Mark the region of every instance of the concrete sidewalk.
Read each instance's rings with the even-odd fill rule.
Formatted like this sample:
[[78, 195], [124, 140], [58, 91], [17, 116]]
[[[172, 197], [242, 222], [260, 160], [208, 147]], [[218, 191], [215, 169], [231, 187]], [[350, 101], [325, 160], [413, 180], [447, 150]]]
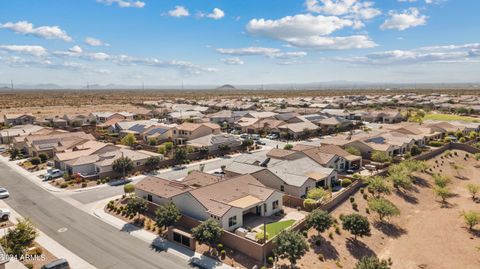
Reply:
[[[65, 258], [69, 263], [72, 269], [95, 269], [95, 267], [90, 264], [67, 249], [65, 248], [57, 242], [52, 239], [41, 231], [37, 229], [39, 234], [37, 238], [36, 237], [36, 242], [46, 249], [51, 253], [58, 258]], [[8, 208], [11, 212], [10, 221], [15, 224], [17, 223], [17, 219], [22, 217], [18, 213], [8, 206], [5, 202], [0, 200], [0, 208]], [[5, 234], [7, 229], [1, 229], [0, 234]]]
[[106, 205], [109, 201], [119, 197], [111, 197], [113, 198], [106, 199], [99, 202], [92, 208], [92, 214], [98, 218], [124, 232], [126, 232], [133, 236], [142, 240], [158, 248], [180, 257], [186, 260], [195, 261], [195, 264], [204, 268], [217, 269], [232, 269], [234, 268], [223, 263], [206, 256], [163, 239], [152, 233], [128, 223], [105, 212], [104, 209]]

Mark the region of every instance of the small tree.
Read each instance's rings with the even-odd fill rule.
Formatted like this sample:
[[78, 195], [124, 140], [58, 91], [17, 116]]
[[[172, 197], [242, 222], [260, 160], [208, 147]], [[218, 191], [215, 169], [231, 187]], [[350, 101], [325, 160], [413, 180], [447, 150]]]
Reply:
[[345, 149], [345, 150], [349, 153], [353, 155], [360, 156], [361, 156], [361, 154], [360, 150], [357, 149], [357, 148], [350, 146]]
[[125, 175], [127, 175], [134, 170], [134, 166], [133, 162], [130, 158], [126, 157], [120, 157], [114, 161], [112, 167], [113, 171], [117, 172], [117, 173], [121, 174], [125, 173]]
[[363, 256], [357, 263], [354, 269], [390, 269], [389, 263], [385, 260], [381, 260], [376, 257]]
[[365, 217], [355, 213], [352, 213], [352, 214], [341, 216], [340, 219], [342, 221], [342, 225], [343, 229], [349, 231], [353, 236], [354, 234], [354, 239], [357, 240], [357, 236], [363, 237], [364, 236], [369, 236], [370, 234], [370, 225], [368, 219]]
[[383, 221], [385, 217], [387, 217], [396, 216], [400, 214], [400, 211], [398, 207], [388, 200], [383, 198], [373, 198], [368, 201], [368, 205], [370, 209], [378, 214], [380, 221]]
[[224, 152], [228, 152], [231, 148], [228, 144], [220, 144], [218, 147], [219, 150]]
[[121, 144], [128, 146], [133, 147], [134, 145], [137, 141], [135, 136], [134, 135], [134, 134], [129, 133], [121, 139]]
[[167, 142], [163, 143], [163, 145], [168, 153], [170, 151], [172, 150], [174, 145], [173, 146], [173, 142]]
[[242, 141], [242, 146], [244, 147], [248, 147], [252, 146], [254, 142], [253, 141], [252, 139], [246, 139]]
[[206, 146], [202, 146], [201, 148], [200, 146], [199, 152], [204, 156], [208, 155], [209, 153], [209, 148]]
[[151, 146], [156, 146], [157, 144], [157, 139], [153, 137], [152, 137], [148, 139], [148, 144]]
[[467, 190], [468, 190], [472, 198], [472, 200], [476, 200], [476, 197], [477, 195], [480, 191], [480, 185], [472, 184], [468, 184], [467, 186]]
[[48, 159], [48, 155], [44, 153], [40, 153], [38, 156], [40, 159], [41, 163], [45, 163]]
[[12, 148], [10, 151], [10, 158], [11, 160], [15, 160], [20, 154], [20, 150], [17, 148]]
[[293, 269], [298, 259], [305, 255], [309, 248], [308, 244], [305, 239], [300, 232], [296, 231], [288, 230], [284, 230], [274, 239], [273, 243], [274, 247], [273, 249], [273, 253], [283, 259], [287, 258], [290, 262]]
[[285, 150], [291, 150], [293, 147], [293, 145], [291, 144], [285, 144], [284, 147]]
[[373, 192], [378, 197], [382, 195], [387, 195], [391, 193], [391, 188], [387, 180], [379, 176], [372, 176], [374, 177], [369, 177], [366, 181], [369, 190]]
[[307, 197], [308, 199], [312, 199], [317, 201], [320, 203], [322, 203], [329, 199], [331, 196], [331, 192], [326, 190], [322, 188], [316, 188], [309, 191], [308, 190]]
[[391, 157], [385, 152], [379, 151], [373, 151], [373, 152], [371, 156], [372, 161], [377, 162], [384, 163], [389, 162], [391, 161]]
[[5, 236], [1, 239], [1, 243], [5, 250], [7, 254], [12, 255], [20, 256], [24, 254], [27, 249], [32, 245], [38, 235], [38, 232], [29, 219], [19, 219], [18, 222], [13, 229], [9, 228]]
[[174, 224], [180, 220], [181, 216], [181, 214], [177, 206], [173, 203], [170, 203], [163, 206], [160, 206], [155, 212], [155, 220], [157, 227], [161, 228], [164, 227], [168, 227]]
[[34, 157], [30, 159], [30, 163], [33, 165], [38, 165], [42, 162], [41, 161], [39, 157]]
[[134, 197], [130, 199], [129, 199], [126, 206], [126, 210], [129, 215], [137, 215], [137, 217], [139, 217], [141, 213], [142, 215], [147, 209], [147, 201], [139, 197]]
[[159, 154], [160, 154], [164, 155], [166, 152], [165, 146], [164, 145], [160, 145], [159, 147], [158, 145], [158, 150], [157, 150]]
[[453, 196], [453, 194], [448, 187], [443, 187], [435, 186], [434, 189], [434, 193], [437, 197], [441, 198], [442, 203], [446, 203], [446, 200], [451, 197]]
[[124, 192], [126, 195], [129, 194], [134, 193], [135, 189], [135, 185], [134, 185], [130, 183], [129, 184], [125, 184], [124, 187]]
[[460, 214], [463, 216], [466, 225], [468, 226], [469, 230], [473, 230], [474, 226], [475, 226], [480, 223], [480, 214], [479, 212], [471, 211], [465, 212], [465, 211]]
[[434, 174], [433, 177], [435, 185], [442, 188], [446, 187], [451, 181], [450, 178], [447, 177], [443, 175], [438, 174]]
[[157, 169], [161, 161], [160, 157], [156, 156], [150, 156], [146, 161], [145, 166], [150, 170]]
[[315, 209], [308, 215], [307, 220], [307, 227], [311, 228], [312, 226], [318, 233], [318, 237], [322, 233], [329, 229], [333, 224], [334, 221], [332, 217], [325, 211], [319, 209]]
[[403, 171], [395, 171], [397, 172], [389, 173], [388, 179], [392, 182], [394, 188], [398, 191], [411, 189], [413, 185], [413, 181], [411, 177]]
[[187, 152], [185, 148], [177, 148], [174, 156], [175, 160], [179, 163], [184, 163], [187, 157]]
[[207, 219], [209, 220], [204, 221], [199, 225], [191, 230], [192, 234], [197, 241], [201, 244], [206, 244], [209, 248], [209, 253], [211, 249], [211, 248], [215, 246], [215, 245], [219, 240], [221, 236], [223, 231], [222, 229], [216, 220], [212, 219]]

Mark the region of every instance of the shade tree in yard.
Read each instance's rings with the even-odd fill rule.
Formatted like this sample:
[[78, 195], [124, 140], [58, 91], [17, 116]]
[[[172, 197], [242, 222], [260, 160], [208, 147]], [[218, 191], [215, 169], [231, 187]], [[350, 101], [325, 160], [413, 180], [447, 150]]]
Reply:
[[274, 246], [273, 251], [274, 254], [283, 259], [288, 259], [290, 262], [293, 269], [296, 264], [297, 260], [304, 256], [309, 249], [308, 244], [303, 235], [298, 231], [284, 230], [274, 238], [273, 243]]
[[357, 240], [357, 236], [363, 237], [364, 236], [369, 236], [371, 231], [370, 228], [370, 224], [367, 218], [358, 214], [354, 213], [352, 213], [353, 214], [339, 216], [341, 221], [342, 221], [342, 225], [343, 229], [349, 231], [353, 236], [354, 234], [354, 239]]
[[389, 217], [396, 216], [400, 214], [400, 211], [398, 207], [390, 201], [384, 198], [373, 198], [368, 201], [368, 206], [372, 211], [377, 213], [379, 217], [380, 221], [384, 221], [384, 219]]
[[173, 203], [170, 203], [163, 206], [160, 206], [155, 212], [155, 220], [157, 227], [161, 228], [166, 227], [168, 227], [174, 224], [180, 220], [181, 216], [181, 214], [177, 206]]
[[209, 219], [205, 221], [204, 221], [196, 227], [191, 230], [192, 234], [197, 241], [201, 244], [206, 244], [209, 248], [209, 253], [211, 249], [211, 248], [215, 246], [219, 240], [222, 234], [223, 230], [215, 219]]
[[334, 221], [333, 217], [329, 215], [329, 213], [323, 210], [319, 209], [315, 209], [308, 215], [307, 220], [307, 227], [311, 228], [313, 227], [318, 233], [318, 237], [319, 235], [327, 230], [333, 225]]

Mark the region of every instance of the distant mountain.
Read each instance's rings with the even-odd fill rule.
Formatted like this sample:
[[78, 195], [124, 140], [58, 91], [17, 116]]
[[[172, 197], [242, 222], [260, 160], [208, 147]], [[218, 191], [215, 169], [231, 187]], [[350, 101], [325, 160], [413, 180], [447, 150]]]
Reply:
[[221, 86], [216, 88], [218, 90], [234, 90], [236, 89], [233, 85], [227, 84], [225, 84]]

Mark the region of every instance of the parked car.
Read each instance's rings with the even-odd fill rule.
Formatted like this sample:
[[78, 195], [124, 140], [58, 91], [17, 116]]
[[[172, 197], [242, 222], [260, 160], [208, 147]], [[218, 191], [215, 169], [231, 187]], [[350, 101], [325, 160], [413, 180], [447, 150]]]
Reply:
[[182, 170], [186, 168], [186, 166], [184, 165], [176, 165], [171, 168], [175, 171]]
[[41, 269], [70, 269], [70, 267], [68, 261], [64, 259], [58, 259], [42, 266]]
[[0, 219], [4, 221], [8, 220], [9, 218], [11, 213], [9, 209], [1, 208], [0, 209]]
[[265, 145], [267, 144], [263, 141], [259, 140], [258, 139], [255, 143], [259, 145]]
[[265, 137], [268, 139], [274, 140], [278, 139], [278, 135], [276, 134], [270, 134]]
[[0, 153], [2, 153], [6, 151], [7, 150], [4, 146], [0, 146]]
[[0, 199], [7, 198], [9, 197], [9, 193], [7, 189], [4, 188], [0, 188]]
[[256, 134], [252, 134], [251, 137], [251, 139], [256, 141], [260, 139], [260, 135]]
[[245, 139], [249, 138], [249, 134], [245, 133], [244, 133], [240, 135], [240, 138]]
[[52, 180], [56, 178], [62, 177], [63, 176], [63, 172], [61, 170], [57, 169], [49, 169], [48, 171], [47, 169], [47, 174], [45, 174], [44, 179], [47, 180]]

